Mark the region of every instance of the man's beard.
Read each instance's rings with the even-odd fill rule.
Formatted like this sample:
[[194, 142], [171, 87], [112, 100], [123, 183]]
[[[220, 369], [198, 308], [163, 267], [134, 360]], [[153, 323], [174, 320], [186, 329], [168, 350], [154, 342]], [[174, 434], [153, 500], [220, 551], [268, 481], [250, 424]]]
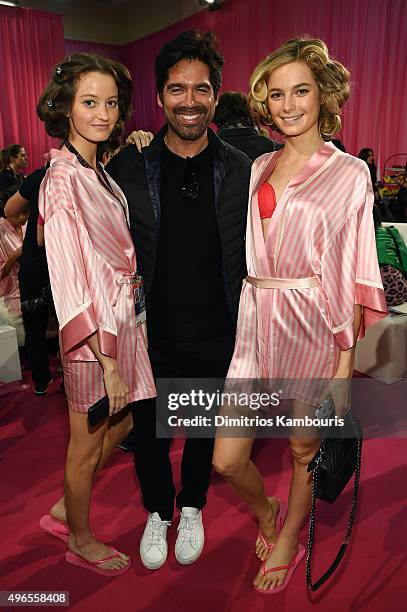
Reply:
[[203, 136], [212, 121], [214, 113], [214, 109], [208, 109], [202, 106], [197, 108], [191, 109], [189, 107], [187, 114], [191, 114], [192, 109], [195, 113], [200, 113], [200, 117], [198, 123], [191, 125], [187, 125], [178, 120], [178, 115], [182, 113], [182, 111], [188, 109], [178, 109], [169, 113], [165, 113], [169, 125], [174, 133], [181, 139], [191, 141], [197, 140]]

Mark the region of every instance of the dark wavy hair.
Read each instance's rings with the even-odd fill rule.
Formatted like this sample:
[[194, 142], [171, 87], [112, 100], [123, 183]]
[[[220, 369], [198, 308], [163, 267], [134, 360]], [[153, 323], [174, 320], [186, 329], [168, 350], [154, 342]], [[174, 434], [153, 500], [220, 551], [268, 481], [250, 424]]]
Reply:
[[372, 210], [373, 212], [374, 227], [376, 229], [382, 225], [382, 221], [381, 212], [379, 208], [375, 203]]
[[131, 102], [133, 89], [132, 80], [128, 69], [120, 63], [92, 53], [76, 53], [67, 57], [53, 68], [51, 79], [41, 97], [37, 107], [37, 113], [39, 117], [45, 124], [46, 131], [50, 136], [63, 139], [67, 138], [69, 134], [69, 121], [66, 115], [70, 112], [73, 104], [80, 76], [92, 72], [97, 72], [112, 76], [118, 88], [118, 98], [119, 118], [108, 140], [116, 148], [120, 143], [120, 139], [126, 122], [130, 117], [132, 110]]
[[219, 129], [223, 127], [239, 124], [246, 126], [254, 126], [254, 121], [251, 115], [250, 109], [246, 95], [240, 92], [228, 91], [230, 92], [225, 92], [220, 96], [213, 120]]
[[199, 60], [207, 65], [209, 69], [209, 77], [214, 93], [216, 99], [221, 86], [224, 58], [215, 35], [211, 32], [204, 33], [197, 30], [191, 30], [182, 33], [161, 48], [155, 62], [155, 73], [157, 90], [161, 98], [164, 85], [168, 78], [168, 73], [169, 69], [182, 59], [195, 59]]
[[3, 162], [5, 169], [10, 163], [12, 158], [18, 156], [22, 148], [24, 147], [20, 144], [12, 144], [2, 151], [3, 155]]
[[367, 163], [367, 160], [371, 153], [373, 154], [373, 149], [371, 148], [364, 148], [359, 151], [358, 157]]

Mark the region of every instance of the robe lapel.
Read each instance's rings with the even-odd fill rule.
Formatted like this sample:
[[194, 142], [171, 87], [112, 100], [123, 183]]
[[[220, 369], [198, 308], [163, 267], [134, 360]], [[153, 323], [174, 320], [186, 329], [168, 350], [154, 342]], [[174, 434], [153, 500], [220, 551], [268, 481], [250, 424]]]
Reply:
[[275, 166], [279, 157], [282, 153], [283, 148], [262, 160], [256, 170], [251, 193], [251, 221], [254, 252], [254, 268], [257, 276], [276, 276], [277, 260], [284, 233], [285, 214], [289, 199], [304, 188], [329, 166], [341, 152], [331, 143], [327, 142], [322, 144], [296, 176], [291, 179], [279, 200], [270, 222], [267, 236], [264, 241], [258, 205], [258, 190], [271, 173]]
[[336, 157], [341, 152], [330, 142], [324, 142], [317, 150], [297, 175], [293, 177], [289, 184], [290, 190], [296, 190], [313, 179], [315, 175], [319, 175], [319, 171], [325, 168], [325, 164], [329, 161], [332, 156]]
[[288, 184], [281, 197], [278, 203], [271, 222], [265, 245], [265, 249], [269, 254], [269, 261], [272, 262], [271, 268], [272, 273], [278, 276], [277, 271], [277, 267], [278, 257], [284, 235], [284, 227], [286, 218], [286, 214], [290, 199], [309, 185], [313, 181], [333, 163], [340, 152], [332, 143], [326, 142], [321, 145], [297, 175], [294, 176]]
[[[94, 170], [86, 167], [80, 163], [75, 155], [67, 151], [52, 149], [46, 158], [53, 160], [56, 158], [66, 158], [70, 164], [74, 165], [77, 172], [84, 177], [83, 181], [85, 185], [90, 180], [92, 190], [98, 192], [98, 197], [90, 197], [87, 203], [93, 207], [93, 216], [89, 217], [88, 224], [88, 232], [94, 236], [97, 231], [97, 222], [108, 228], [109, 236], [112, 242], [111, 257], [117, 267], [122, 267], [125, 269], [132, 268], [132, 258], [131, 239], [126, 240], [126, 234], [122, 223], [118, 222], [118, 217], [124, 217], [129, 227], [129, 213], [126, 198], [120, 189], [109, 176], [109, 183], [116, 198], [111, 194], [108, 189], [101, 184]], [[86, 215], [86, 211], [81, 204], [82, 214]]]
[[261, 277], [271, 277], [271, 272], [264, 239], [259, 210], [258, 197], [258, 193], [259, 189], [271, 172], [275, 165], [280, 154], [280, 150], [268, 156], [260, 162], [259, 166], [256, 170], [256, 174], [252, 183], [250, 212], [251, 216], [252, 240], [254, 260], [253, 263], [256, 276]]

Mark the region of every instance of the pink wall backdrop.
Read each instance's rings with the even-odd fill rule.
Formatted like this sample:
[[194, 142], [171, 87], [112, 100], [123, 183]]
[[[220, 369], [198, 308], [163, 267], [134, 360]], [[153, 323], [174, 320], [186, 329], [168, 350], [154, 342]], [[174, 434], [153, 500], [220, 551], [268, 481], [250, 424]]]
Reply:
[[325, 40], [333, 55], [350, 69], [352, 77], [352, 95], [344, 111], [342, 138], [348, 151], [355, 154], [364, 146], [373, 147], [380, 170], [389, 154], [407, 153], [407, 123], [404, 116], [407, 96], [407, 5], [405, 0], [291, 0], [288, 6], [286, 0], [229, 0], [222, 9], [211, 13], [204, 11], [150, 36], [122, 47], [63, 39], [62, 17], [50, 13], [0, 6], [0, 78], [3, 94], [0, 98], [0, 147], [20, 141], [26, 148], [30, 159], [29, 170], [39, 166], [42, 153], [50, 148], [52, 143], [36, 116], [37, 101], [48, 80], [52, 66], [72, 51], [93, 51], [122, 61], [131, 71], [135, 84], [134, 112], [129, 128], [158, 129], [165, 119], [157, 105], [154, 72], [154, 59], [162, 45], [183, 30], [194, 28], [214, 31], [220, 40], [225, 57], [223, 89], [247, 91], [249, 74], [263, 57], [287, 39], [300, 34], [308, 34]]
[[55, 145], [55, 141], [47, 136], [42, 123], [38, 119], [36, 113], [37, 102], [49, 79], [53, 65], [63, 57], [63, 25], [61, 16], [29, 9], [16, 9], [0, 5], [0, 80], [2, 91], [0, 98], [0, 148], [15, 143], [23, 144], [28, 154], [29, 160], [28, 172], [38, 167], [43, 163], [42, 154]]
[[349, 153], [356, 154], [362, 147], [373, 147], [376, 154], [376, 161], [381, 169], [387, 155], [407, 151], [407, 122], [404, 117], [407, 94], [407, 4], [404, 0], [292, 0], [229, 0], [222, 9], [214, 12], [203, 11], [166, 29], [123, 47], [122, 59], [132, 73], [135, 87], [134, 110], [131, 126], [156, 131], [163, 122], [162, 111], [157, 107], [153, 65], [155, 57], [162, 45], [181, 31], [194, 28], [214, 31], [220, 41], [225, 57], [223, 91], [231, 89], [247, 92], [249, 75], [260, 60], [284, 41], [301, 34], [321, 38], [327, 43], [332, 55], [344, 63], [352, 74], [352, 95], [344, 111], [342, 138]]
[[113, 45], [101, 43], [96, 43], [69, 39], [65, 39], [64, 44], [66, 56], [76, 52], [92, 52], [117, 61], [123, 61], [122, 54], [123, 47], [117, 45]]

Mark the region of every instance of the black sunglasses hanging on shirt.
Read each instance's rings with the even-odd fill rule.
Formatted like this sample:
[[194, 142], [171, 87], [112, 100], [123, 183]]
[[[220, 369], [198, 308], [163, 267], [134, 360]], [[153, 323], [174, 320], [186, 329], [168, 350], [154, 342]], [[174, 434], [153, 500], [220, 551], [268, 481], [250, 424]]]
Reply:
[[181, 188], [181, 193], [182, 199], [197, 199], [199, 192], [199, 164], [192, 158], [188, 157], [186, 158], [185, 167], [183, 181]]

